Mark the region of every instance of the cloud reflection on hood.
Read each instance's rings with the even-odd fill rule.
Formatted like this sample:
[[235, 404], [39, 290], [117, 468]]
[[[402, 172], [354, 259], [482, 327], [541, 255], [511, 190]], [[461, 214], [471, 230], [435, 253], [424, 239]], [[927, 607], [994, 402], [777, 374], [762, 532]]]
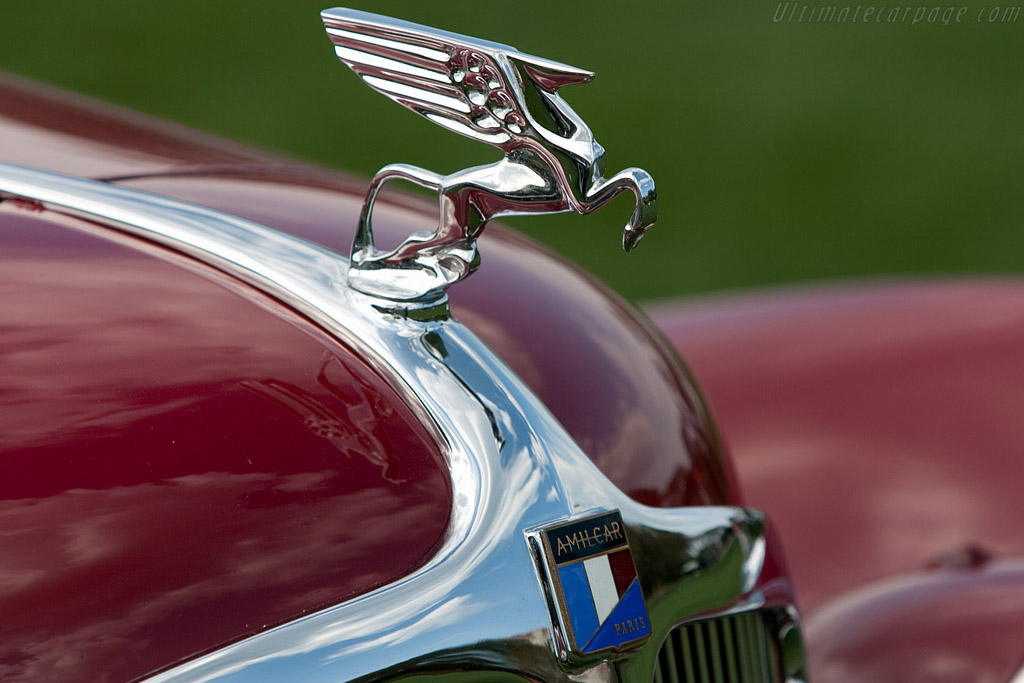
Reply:
[[50, 222], [47, 215], [9, 212], [0, 239], [5, 265], [0, 277], [0, 610], [0, 680], [95, 680], [100, 669], [112, 680], [124, 680], [394, 580], [423, 563], [444, 533], [450, 511], [450, 485], [440, 454], [415, 416], [382, 379], [350, 353], [290, 311], [243, 287], [228, 286], [203, 268], [166, 260]]

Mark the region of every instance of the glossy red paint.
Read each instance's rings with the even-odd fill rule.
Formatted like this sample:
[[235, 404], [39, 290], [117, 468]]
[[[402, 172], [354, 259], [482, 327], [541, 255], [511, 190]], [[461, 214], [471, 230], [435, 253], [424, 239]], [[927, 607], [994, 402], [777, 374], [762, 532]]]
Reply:
[[0, 204], [0, 330], [0, 425], [0, 680], [79, 681], [126, 680], [398, 578], [423, 562], [443, 535], [450, 511], [450, 483], [440, 454], [417, 419], [385, 381], [349, 352], [284, 307], [195, 263], [130, 238], [109, 239], [111, 231], [55, 216], [27, 204]]
[[[650, 313], [692, 364], [731, 443], [746, 500], [771, 514], [783, 536], [802, 607], [809, 612], [836, 596], [883, 577], [919, 570], [936, 557], [975, 544], [1002, 556], [1024, 556], [1024, 538], [1020, 524], [1024, 395], [1024, 281], [1010, 279], [868, 284], [723, 297], [653, 308]], [[814, 618], [808, 635], [815, 642]]]
[[[671, 347], [643, 317], [595, 280], [526, 238], [493, 224], [480, 240], [482, 266], [467, 282], [450, 290], [452, 313], [482, 339], [530, 386], [607, 476], [636, 500], [658, 506], [736, 503], [728, 469], [713, 423], [693, 380]], [[297, 169], [288, 175], [281, 171], [220, 176], [167, 176], [126, 180], [122, 184], [210, 206], [263, 223], [347, 254], [365, 189], [344, 177], [326, 172]], [[431, 204], [407, 198], [380, 202], [375, 210], [375, 232], [380, 243], [396, 243], [412, 232], [431, 227], [437, 220]]]
[[1024, 612], [1024, 562], [998, 562], [978, 569], [923, 571], [866, 587], [819, 611], [809, 622], [811, 663], [810, 669], [816, 683], [903, 683], [907, 681], [928, 681], [932, 683], [1006, 683], [1024, 668], [1024, 650], [1021, 646], [1021, 616]]
[[180, 170], [199, 167], [248, 165], [281, 161], [272, 155], [80, 96], [33, 83], [0, 73], [0, 158], [6, 162], [91, 177], [119, 176]]

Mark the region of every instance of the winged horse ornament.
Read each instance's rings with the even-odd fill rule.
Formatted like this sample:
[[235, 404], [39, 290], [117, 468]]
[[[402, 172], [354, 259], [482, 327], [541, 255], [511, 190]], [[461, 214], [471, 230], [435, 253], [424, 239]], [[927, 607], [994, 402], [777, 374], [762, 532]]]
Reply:
[[[373, 177], [362, 208], [350, 260], [349, 283], [359, 291], [397, 301], [427, 301], [440, 297], [449, 285], [469, 275], [480, 264], [475, 241], [489, 220], [502, 215], [569, 212], [590, 213], [624, 190], [635, 194], [636, 207], [623, 233], [623, 248], [630, 252], [657, 219], [656, 187], [650, 175], [640, 168], [628, 168], [608, 178], [604, 177], [604, 151], [586, 124], [557, 92], [563, 86], [591, 82], [594, 73], [523, 53], [510, 46], [464, 36], [356, 10], [337, 8], [323, 11], [322, 18], [338, 57], [378, 92], [443, 127], [500, 149], [505, 155], [500, 161], [443, 175], [407, 164], [389, 164]], [[413, 233], [393, 251], [378, 250], [374, 243], [371, 215], [375, 199], [385, 181], [400, 178], [439, 192], [440, 207], [437, 230]]]

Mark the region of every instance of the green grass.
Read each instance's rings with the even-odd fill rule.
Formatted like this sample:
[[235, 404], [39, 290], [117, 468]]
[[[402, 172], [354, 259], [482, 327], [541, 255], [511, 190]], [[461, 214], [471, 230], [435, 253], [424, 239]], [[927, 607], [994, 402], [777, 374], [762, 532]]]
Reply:
[[[664, 2], [626, 6], [622, 3], [430, 3], [353, 1], [353, 6], [516, 45], [520, 49], [597, 71], [596, 82], [562, 91], [607, 148], [610, 171], [633, 164], [650, 170], [658, 184], [662, 219], [635, 254], [624, 255], [618, 247], [621, 227], [630, 212], [630, 200], [622, 197], [593, 215], [520, 218], [508, 222], [566, 254], [632, 299], [807, 280], [916, 273], [1019, 272], [1024, 264], [1021, 187], [1024, 180], [1024, 85], [1019, 74], [1024, 50], [1024, 16], [1009, 24], [817, 24], [773, 22], [777, 2]], [[496, 150], [443, 131], [372, 92], [334, 58], [317, 17], [325, 2], [107, 0], [99, 6], [82, 2], [6, 3], [0, 16], [0, 68], [86, 93], [219, 134], [366, 175], [391, 161], [405, 161], [443, 172], [496, 159]]]

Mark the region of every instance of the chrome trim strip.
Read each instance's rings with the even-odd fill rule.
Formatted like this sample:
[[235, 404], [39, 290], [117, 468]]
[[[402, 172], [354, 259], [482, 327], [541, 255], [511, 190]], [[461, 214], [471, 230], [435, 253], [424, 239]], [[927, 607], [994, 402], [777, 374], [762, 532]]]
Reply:
[[389, 308], [387, 302], [359, 293], [346, 285], [348, 260], [330, 251], [241, 218], [164, 197], [90, 180], [0, 163], [0, 196], [33, 199], [55, 212], [81, 217], [176, 249], [229, 274], [294, 307], [364, 356], [407, 397], [436, 435], [446, 455], [453, 483], [452, 522], [442, 547], [424, 567], [393, 584], [231, 645], [151, 678], [159, 683], [214, 681], [340, 681], [364, 677], [387, 678], [401, 673], [474, 669], [511, 671], [543, 681], [616, 680], [613, 666], [567, 657], [537, 574], [525, 531], [590, 509], [620, 509], [648, 600], [653, 636], [628, 668], [627, 680], [650, 680], [658, 647], [672, 626], [692, 616], [744, 606], [773, 604], [785, 608], [768, 584], [759, 584], [764, 554], [764, 519], [757, 511], [727, 507], [655, 509], [633, 502], [602, 475], [534, 394], [467, 328], [444, 315], [446, 306], [433, 311]]

